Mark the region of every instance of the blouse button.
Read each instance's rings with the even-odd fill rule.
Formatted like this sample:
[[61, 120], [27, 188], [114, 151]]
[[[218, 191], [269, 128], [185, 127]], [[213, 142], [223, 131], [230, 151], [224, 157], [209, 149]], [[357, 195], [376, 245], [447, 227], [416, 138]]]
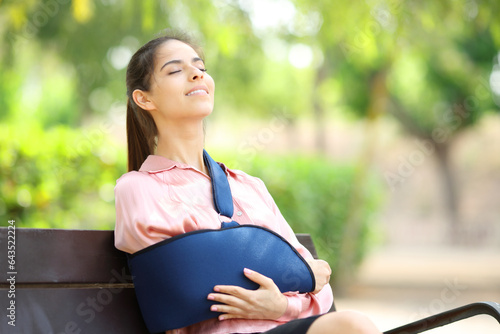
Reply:
[[241, 216], [242, 214], [241, 210], [240, 212], [239, 210], [236, 214], [238, 215], [236, 216]]

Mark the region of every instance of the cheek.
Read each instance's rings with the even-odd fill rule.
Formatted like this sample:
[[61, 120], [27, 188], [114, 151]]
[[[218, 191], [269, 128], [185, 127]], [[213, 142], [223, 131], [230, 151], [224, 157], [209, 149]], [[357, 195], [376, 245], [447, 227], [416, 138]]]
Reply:
[[215, 91], [215, 83], [213, 79], [210, 75], [208, 75], [205, 77], [206, 83], [209, 89], [213, 92]]
[[176, 98], [178, 99], [180, 95], [183, 95], [183, 87], [180, 82], [176, 82], [175, 80], [165, 80], [159, 88], [158, 93], [161, 99], [168, 101], [169, 101]]

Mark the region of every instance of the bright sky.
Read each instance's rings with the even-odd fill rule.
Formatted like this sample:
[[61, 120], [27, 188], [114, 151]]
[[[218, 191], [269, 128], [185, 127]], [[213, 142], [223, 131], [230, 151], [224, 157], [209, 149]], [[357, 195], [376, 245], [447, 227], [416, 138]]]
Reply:
[[258, 33], [266, 30], [272, 28], [289, 25], [293, 20], [297, 12], [295, 7], [289, 0], [239, 0], [239, 3], [242, 8], [249, 13], [254, 28]]
[[490, 76], [490, 85], [492, 90], [495, 95], [500, 96], [500, 51], [497, 55], [497, 58], [496, 63], [493, 67], [493, 70]]
[[264, 38], [264, 49], [268, 57], [275, 60], [287, 59], [291, 65], [297, 68], [305, 68], [311, 65], [313, 58], [313, 52], [310, 46], [303, 44], [294, 44], [290, 46], [281, 43], [275, 44], [278, 42], [276, 38], [270, 37], [269, 32], [285, 26], [289, 31], [293, 30], [293, 23], [298, 13], [293, 3], [287, 0], [239, 0], [240, 5], [249, 15], [254, 29], [256, 33]]

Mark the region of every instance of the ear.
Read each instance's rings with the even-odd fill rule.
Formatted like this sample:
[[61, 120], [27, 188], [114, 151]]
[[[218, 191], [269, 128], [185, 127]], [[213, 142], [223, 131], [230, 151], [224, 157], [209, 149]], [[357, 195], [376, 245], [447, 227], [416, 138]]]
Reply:
[[137, 89], [133, 91], [132, 96], [134, 101], [138, 106], [144, 110], [150, 111], [156, 108], [154, 104], [153, 101], [150, 100], [148, 95], [147, 92], [142, 91], [142, 90]]

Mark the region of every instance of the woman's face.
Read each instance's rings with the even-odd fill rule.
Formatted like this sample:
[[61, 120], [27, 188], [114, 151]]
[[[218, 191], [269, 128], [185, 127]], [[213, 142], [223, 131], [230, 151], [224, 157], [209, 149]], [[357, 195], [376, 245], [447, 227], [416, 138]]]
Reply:
[[151, 102], [151, 109], [150, 110], [155, 118], [155, 111], [159, 112], [159, 116], [167, 120], [173, 121], [204, 118], [212, 112], [214, 104], [214, 81], [211, 76], [206, 73], [204, 62], [192, 47], [178, 40], [170, 40], [160, 45], [156, 53], [154, 73], [151, 78], [151, 84], [149, 92], [145, 92], [148, 98]]

